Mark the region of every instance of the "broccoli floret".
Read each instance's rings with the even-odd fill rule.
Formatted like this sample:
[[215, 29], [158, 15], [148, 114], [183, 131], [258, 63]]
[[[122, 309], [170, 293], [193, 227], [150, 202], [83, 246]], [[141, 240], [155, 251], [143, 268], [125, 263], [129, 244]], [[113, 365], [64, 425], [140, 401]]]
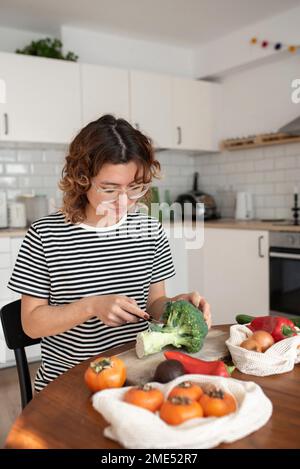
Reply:
[[204, 340], [208, 332], [208, 328], [201, 311], [190, 303], [184, 300], [173, 301], [167, 303], [163, 316], [164, 326], [157, 326], [151, 325], [147, 331], [142, 332], [137, 335], [136, 353], [139, 358], [154, 353], [161, 351], [162, 348], [168, 345], [172, 345], [178, 348], [183, 347], [190, 353], [196, 353], [202, 348]]

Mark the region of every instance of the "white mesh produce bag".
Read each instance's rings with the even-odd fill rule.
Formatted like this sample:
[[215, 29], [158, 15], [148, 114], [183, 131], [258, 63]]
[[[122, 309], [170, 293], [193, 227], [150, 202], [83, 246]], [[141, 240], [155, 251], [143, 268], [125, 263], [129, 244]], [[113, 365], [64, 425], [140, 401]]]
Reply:
[[231, 378], [193, 374], [181, 376], [166, 384], [152, 383], [154, 387], [159, 388], [166, 397], [173, 387], [184, 381], [192, 381], [200, 384], [211, 383], [232, 394], [236, 399], [238, 406], [238, 411], [223, 417], [206, 417], [189, 420], [178, 426], [172, 426], [167, 424], [156, 414], [142, 408], [124, 402], [123, 397], [129, 387], [100, 391], [92, 396], [92, 402], [95, 409], [100, 412], [109, 424], [104, 431], [104, 436], [117, 441], [125, 448], [163, 449], [168, 448], [178, 448], [182, 449], [195, 448], [211, 448], [223, 442], [230, 443], [240, 439], [257, 430], [267, 423], [272, 413], [272, 403], [256, 383], [239, 381]]
[[242, 342], [252, 336], [253, 332], [245, 325], [234, 325], [230, 327], [230, 336], [226, 343], [232, 357], [233, 362], [239, 371], [247, 374], [259, 376], [265, 376], [287, 372], [292, 370], [295, 364], [300, 362], [300, 348], [296, 348], [300, 345], [300, 335], [284, 339], [274, 344], [263, 353], [261, 353], [244, 349], [239, 346]]

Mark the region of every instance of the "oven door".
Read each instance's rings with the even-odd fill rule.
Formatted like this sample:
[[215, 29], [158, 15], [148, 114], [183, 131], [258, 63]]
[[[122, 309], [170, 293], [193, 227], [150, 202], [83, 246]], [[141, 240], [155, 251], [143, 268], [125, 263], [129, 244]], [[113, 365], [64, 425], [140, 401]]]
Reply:
[[270, 249], [270, 307], [271, 311], [285, 313], [295, 315], [300, 315], [300, 249], [284, 248], [276, 248], [274, 247]]

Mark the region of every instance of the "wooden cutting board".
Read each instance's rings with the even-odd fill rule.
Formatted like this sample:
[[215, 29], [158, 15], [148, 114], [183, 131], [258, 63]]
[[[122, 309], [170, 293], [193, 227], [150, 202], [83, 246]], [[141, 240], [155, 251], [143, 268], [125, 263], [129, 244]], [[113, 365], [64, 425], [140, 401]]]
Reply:
[[[154, 373], [157, 365], [165, 359], [162, 352], [150, 355], [141, 359], [136, 356], [135, 348], [117, 355], [125, 362], [127, 369], [127, 379], [126, 384], [131, 385], [142, 384], [153, 380]], [[197, 354], [190, 354], [194, 357], [209, 361], [218, 360], [228, 355], [228, 350], [225, 341], [229, 338], [229, 333], [216, 329], [214, 329], [209, 331], [202, 348]], [[167, 346], [164, 350], [168, 350]]]

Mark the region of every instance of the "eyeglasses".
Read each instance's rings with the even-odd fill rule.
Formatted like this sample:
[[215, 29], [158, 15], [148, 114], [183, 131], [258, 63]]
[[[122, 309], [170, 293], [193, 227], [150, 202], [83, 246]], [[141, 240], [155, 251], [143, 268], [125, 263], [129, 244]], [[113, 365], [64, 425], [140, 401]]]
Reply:
[[95, 188], [96, 192], [101, 195], [102, 200], [106, 202], [113, 202], [117, 200], [122, 193], [126, 193], [128, 198], [131, 200], [136, 200], [140, 198], [145, 195], [149, 188], [151, 183], [142, 184], [138, 184], [134, 186], [128, 187], [126, 189], [112, 188], [104, 188], [97, 186], [93, 181], [92, 184]]

